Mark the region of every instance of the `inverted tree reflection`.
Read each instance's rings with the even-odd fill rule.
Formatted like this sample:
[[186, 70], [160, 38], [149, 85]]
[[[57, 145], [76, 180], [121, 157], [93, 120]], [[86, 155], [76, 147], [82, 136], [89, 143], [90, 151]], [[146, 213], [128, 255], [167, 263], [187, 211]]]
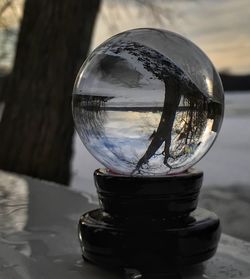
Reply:
[[[177, 160], [179, 163], [186, 160], [198, 147], [201, 143], [202, 135], [206, 127], [208, 118], [213, 120], [213, 126], [216, 125], [215, 121], [221, 113], [221, 105], [210, 97], [206, 92], [202, 92], [185, 72], [180, 68], [171, 60], [155, 50], [136, 42], [120, 41], [118, 43], [110, 45], [106, 44], [104, 49], [105, 57], [99, 67], [96, 67], [96, 74], [103, 77], [113, 84], [117, 83], [129, 88], [138, 86], [143, 72], [139, 73], [141, 69], [150, 73], [153, 78], [162, 81], [164, 90], [164, 98], [163, 107], [156, 109], [161, 111], [161, 116], [158, 125], [149, 138], [149, 142], [144, 154], [137, 158], [137, 162], [129, 162], [126, 157], [123, 150], [113, 146], [109, 139], [105, 137], [104, 124], [107, 120], [107, 113], [111, 110], [121, 111], [130, 110], [117, 102], [115, 107], [110, 106], [110, 101], [115, 97], [83, 95], [79, 100], [80, 104], [77, 113], [78, 121], [85, 125], [85, 129], [80, 132], [87, 141], [91, 134], [97, 138], [102, 138], [105, 146], [109, 149], [111, 153], [121, 161], [133, 166], [132, 170], [132, 174], [147, 173], [147, 166], [150, 159], [161, 156], [165, 165], [169, 170], [173, 168]], [[136, 108], [136, 104], [132, 104], [134, 110], [140, 111], [142, 109]], [[112, 64], [116, 69], [112, 70]], [[122, 71], [118, 70], [122, 67]], [[125, 73], [123, 77], [121, 73]]]

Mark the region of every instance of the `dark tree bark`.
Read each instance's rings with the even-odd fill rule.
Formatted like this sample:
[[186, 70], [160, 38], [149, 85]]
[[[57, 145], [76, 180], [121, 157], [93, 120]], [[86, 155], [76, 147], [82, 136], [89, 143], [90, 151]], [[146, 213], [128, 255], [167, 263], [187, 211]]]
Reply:
[[4, 98], [3, 97], [3, 89], [4, 79], [5, 81], [4, 77], [0, 76], [0, 102], [2, 102]]
[[163, 143], [165, 144], [164, 149], [164, 164], [169, 166], [167, 161], [170, 156], [170, 151], [172, 128], [174, 123], [176, 112], [177, 111], [181, 96], [180, 92], [179, 83], [174, 79], [170, 79], [165, 82], [165, 96], [163, 109], [160, 121], [157, 129], [145, 153], [140, 159], [137, 164], [135, 170], [140, 170], [141, 167], [148, 162], [151, 157], [154, 156]]
[[5, 101], [5, 93], [6, 93], [4, 89], [6, 84], [7, 84], [9, 76], [9, 74], [5, 74], [1, 76], [0, 77], [0, 103]]
[[26, 0], [25, 9], [18, 42], [15, 62], [13, 72], [4, 87], [5, 97], [5, 108], [2, 120], [0, 124], [0, 168], [66, 184], [68, 184], [70, 177], [70, 160], [72, 152], [72, 137], [74, 132], [71, 111], [71, 94], [76, 74], [88, 51], [94, 24], [100, 0], [66, 0], [62, 1], [54, 0]]

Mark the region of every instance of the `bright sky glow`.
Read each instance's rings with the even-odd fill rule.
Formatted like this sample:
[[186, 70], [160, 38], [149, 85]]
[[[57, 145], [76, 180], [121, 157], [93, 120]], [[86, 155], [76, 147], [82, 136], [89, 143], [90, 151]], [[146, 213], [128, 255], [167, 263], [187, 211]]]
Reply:
[[218, 1], [214, 0], [208, 1], [207, 0], [187, 1], [182, 0], [176, 1], [171, 0], [165, 1], [161, 0], [151, 1], [133, 1], [103, 0], [100, 12], [95, 29], [95, 33], [92, 44], [94, 48], [106, 39], [115, 34], [126, 30], [141, 27], [154, 27], [167, 29], [178, 33], [188, 38], [198, 45], [209, 57], [219, 71], [226, 70], [235, 73], [250, 73], [250, 6], [250, 0], [222, 0]]
[[[250, 0], [244, 0], [157, 0], [153, 1], [147, 0], [102, 0], [99, 16], [98, 17], [92, 44], [92, 49], [111, 36], [120, 32], [130, 29], [142, 27], [151, 27], [167, 29], [178, 33], [188, 38], [198, 45], [209, 57], [219, 71], [226, 70], [237, 74], [250, 73]], [[16, 27], [21, 17], [23, 0], [13, 0], [13, 9], [7, 9], [2, 16], [0, 24], [0, 30], [5, 27]]]

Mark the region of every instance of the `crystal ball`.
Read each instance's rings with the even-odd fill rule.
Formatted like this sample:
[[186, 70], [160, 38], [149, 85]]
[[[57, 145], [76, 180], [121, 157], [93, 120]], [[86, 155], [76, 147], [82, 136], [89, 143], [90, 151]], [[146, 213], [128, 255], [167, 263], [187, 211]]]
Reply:
[[126, 31], [110, 38], [94, 50], [83, 64], [77, 76], [73, 91], [73, 116], [77, 132], [89, 152], [109, 170], [115, 173], [129, 175], [161, 176], [183, 172], [199, 161], [212, 145], [220, 129], [223, 117], [224, 107], [224, 99], [223, 88], [218, 74], [211, 62], [201, 49], [187, 39], [173, 32], [158, 29], [144, 28]]

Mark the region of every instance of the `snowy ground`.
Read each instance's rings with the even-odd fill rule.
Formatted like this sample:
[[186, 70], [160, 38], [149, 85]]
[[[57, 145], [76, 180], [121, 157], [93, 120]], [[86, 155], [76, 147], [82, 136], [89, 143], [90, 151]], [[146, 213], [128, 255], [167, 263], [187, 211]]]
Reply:
[[[221, 131], [213, 147], [209, 152], [196, 166], [204, 171], [204, 181], [203, 185], [210, 186], [219, 186], [224, 187], [232, 185], [250, 185], [250, 94], [244, 93], [236, 93], [234, 94], [226, 94], [225, 116]], [[74, 144], [74, 156], [72, 162], [72, 167], [73, 175], [71, 184], [74, 189], [94, 194], [95, 190], [92, 177], [93, 171], [102, 165], [91, 156], [81, 142], [78, 136], [76, 134]]]

